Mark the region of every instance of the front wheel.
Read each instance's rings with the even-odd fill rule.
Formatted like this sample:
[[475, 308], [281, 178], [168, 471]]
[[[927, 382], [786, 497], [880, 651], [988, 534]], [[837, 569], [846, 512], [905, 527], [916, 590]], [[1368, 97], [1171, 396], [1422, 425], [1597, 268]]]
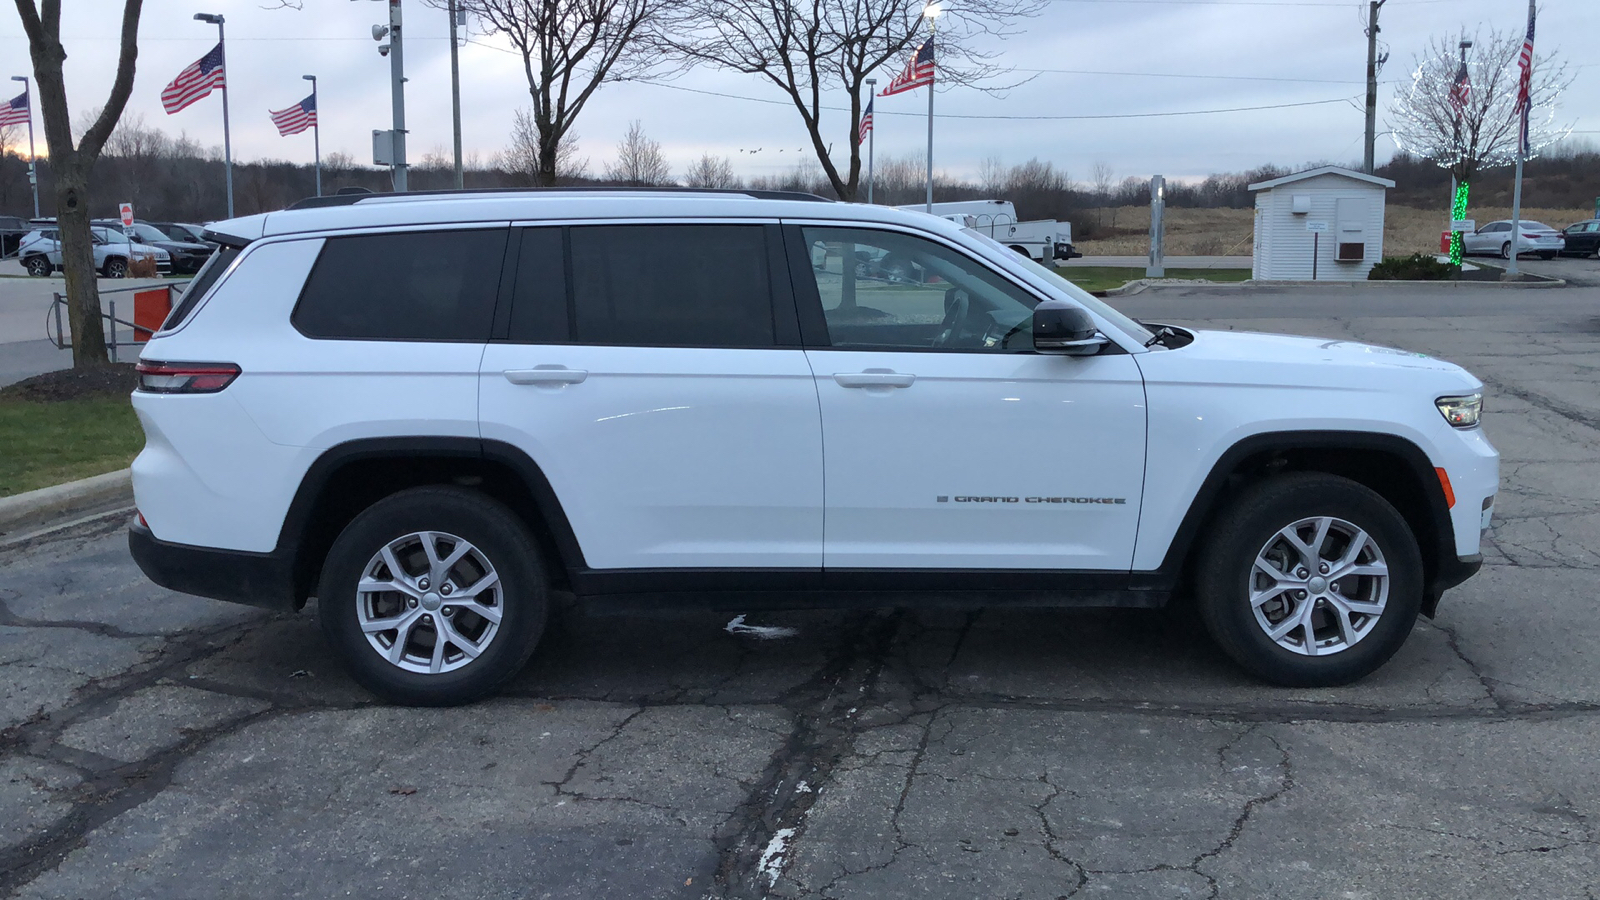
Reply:
[[1417, 542], [1404, 518], [1383, 497], [1355, 481], [1320, 473], [1296, 473], [1267, 479], [1245, 490], [1220, 516], [1203, 546], [1196, 570], [1199, 608], [1208, 631], [1227, 654], [1250, 673], [1266, 681], [1288, 687], [1325, 687], [1350, 683], [1376, 670], [1400, 648], [1412, 629], [1421, 606], [1424, 572]]
[[25, 263], [25, 268], [29, 275], [37, 277], [45, 277], [51, 274], [53, 268], [47, 258], [42, 256], [34, 256], [27, 259]]
[[493, 693], [524, 666], [542, 634], [549, 609], [547, 582], [534, 540], [524, 523], [507, 507], [476, 492], [445, 486], [405, 490], [378, 502], [357, 516], [338, 536], [328, 554], [318, 592], [318, 610], [322, 628], [355, 679], [378, 696], [405, 705], [444, 706], [468, 703]]
[[1511, 246], [1510, 242], [1506, 242], [1502, 246], [1500, 253], [1501, 258], [1505, 260], [1511, 259]]
[[105, 277], [118, 279], [126, 277], [128, 269], [128, 264], [126, 260], [118, 257], [114, 257], [107, 260], [104, 269], [104, 273]]

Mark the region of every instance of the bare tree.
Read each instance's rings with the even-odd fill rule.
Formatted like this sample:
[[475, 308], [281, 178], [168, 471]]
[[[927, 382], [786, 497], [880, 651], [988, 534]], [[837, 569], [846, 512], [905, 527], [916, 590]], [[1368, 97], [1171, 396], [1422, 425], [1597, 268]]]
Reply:
[[[1111, 166], [1103, 161], [1096, 161], [1093, 165], [1091, 171], [1091, 182], [1096, 203], [1101, 215], [1097, 216], [1097, 224], [1105, 224], [1103, 220], [1106, 209], [1110, 204], [1113, 187], [1115, 183], [1114, 172]], [[1111, 207], [1111, 227], [1115, 226], [1115, 207]]]
[[525, 110], [518, 109], [514, 114], [510, 145], [496, 156], [495, 164], [524, 185], [550, 185], [585, 178], [588, 173], [588, 158], [578, 158], [577, 133], [569, 131], [564, 135], [557, 149], [553, 179], [547, 182], [541, 178], [541, 147], [538, 129], [533, 117]]
[[[687, 0], [668, 41], [678, 58], [761, 77], [787, 97], [803, 121], [814, 153], [837, 196], [854, 201], [862, 177], [859, 124], [866, 78], [885, 65], [898, 69], [929, 34], [922, 0]], [[1002, 71], [992, 64], [993, 54], [975, 48], [974, 37], [1007, 35], [1016, 19], [1037, 14], [1049, 0], [965, 0], [941, 17], [935, 50], [939, 84], [978, 84]], [[833, 158], [832, 145], [824, 136], [824, 94], [841, 90], [849, 97], [849, 119], [833, 125], [849, 154], [842, 168]]]
[[985, 158], [980, 162], [978, 180], [982, 190], [988, 199], [1001, 199], [1006, 187], [1006, 170], [1001, 158], [997, 156], [991, 156]]
[[[1436, 37], [1417, 64], [1411, 89], [1394, 100], [1389, 111], [1390, 127], [1400, 148], [1450, 170], [1459, 183], [1470, 183], [1481, 170], [1515, 163], [1520, 119], [1516, 111], [1520, 71], [1518, 63], [1523, 37], [1520, 32], [1490, 30], [1476, 35], [1466, 63], [1471, 86], [1465, 103], [1459, 106], [1452, 100], [1460, 64], [1453, 38]], [[1565, 136], [1569, 129], [1554, 124], [1556, 97], [1572, 83], [1573, 75], [1566, 63], [1536, 55], [1531, 95], [1530, 143], [1535, 152]]]
[[659, 143], [646, 135], [639, 120], [633, 120], [623, 139], [617, 144], [617, 161], [606, 166], [605, 179], [633, 186], [657, 186], [671, 184], [670, 166], [666, 161]]
[[90, 222], [89, 175], [131, 94], [137, 55], [137, 34], [143, 0], [124, 0], [117, 68], [110, 94], [98, 117], [74, 144], [63, 73], [66, 51], [60, 40], [61, 0], [19, 0], [15, 1], [28, 41], [54, 181], [75, 368], [108, 363], [95, 273]]
[[688, 187], [721, 189], [742, 187], [741, 180], [734, 174], [730, 159], [726, 157], [718, 157], [708, 152], [702, 155], [685, 173], [684, 182]]
[[648, 47], [665, 0], [458, 0], [459, 7], [478, 19], [490, 32], [504, 35], [522, 57], [532, 106], [531, 118], [537, 138], [536, 182], [547, 186], [557, 184], [563, 143], [600, 84], [637, 79], [655, 70], [661, 58]]

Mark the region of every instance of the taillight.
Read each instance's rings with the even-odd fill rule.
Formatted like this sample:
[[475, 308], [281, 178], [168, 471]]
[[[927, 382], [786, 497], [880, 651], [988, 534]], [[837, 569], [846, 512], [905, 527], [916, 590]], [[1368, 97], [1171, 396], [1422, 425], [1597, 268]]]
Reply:
[[142, 361], [135, 367], [139, 378], [138, 391], [171, 394], [196, 394], [215, 393], [224, 389], [236, 379], [241, 371], [237, 365], [230, 363], [189, 363]]

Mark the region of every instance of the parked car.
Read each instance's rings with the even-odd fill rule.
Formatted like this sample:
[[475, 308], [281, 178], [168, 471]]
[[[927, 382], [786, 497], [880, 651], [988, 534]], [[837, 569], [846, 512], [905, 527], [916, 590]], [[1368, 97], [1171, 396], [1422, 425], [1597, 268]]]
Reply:
[[214, 250], [220, 245], [216, 243], [205, 239], [203, 226], [194, 224], [169, 222], [151, 222], [150, 224], [168, 235], [175, 240], [203, 244]]
[[[1071, 224], [1048, 219], [1019, 222], [1014, 204], [1009, 201], [989, 200], [945, 201], [932, 204], [932, 214], [955, 221], [998, 241], [1017, 253], [1039, 262], [1080, 258], [1083, 254], [1074, 249]], [[929, 211], [925, 204], [911, 204], [896, 207], [903, 210], [925, 212]]]
[[95, 220], [94, 225], [120, 232], [131, 240], [150, 247], [157, 247], [167, 252], [170, 258], [172, 274], [191, 274], [198, 271], [213, 252], [213, 248], [206, 244], [173, 238], [150, 223], [137, 220], [130, 226], [123, 226], [119, 220]]
[[[128, 274], [130, 260], [148, 257], [154, 260], [158, 274], [168, 274], [171, 268], [170, 258], [166, 251], [156, 247], [130, 241], [120, 230], [98, 226], [91, 226], [95, 267], [104, 277], [121, 278]], [[29, 275], [47, 276], [61, 268], [62, 258], [58, 227], [52, 225], [32, 231], [22, 239], [18, 256]]]
[[1583, 257], [1600, 254], [1600, 217], [1571, 225], [1563, 231], [1564, 241], [1563, 255], [1569, 255]]
[[0, 258], [11, 258], [16, 256], [22, 240], [33, 228], [22, 218], [11, 216], [0, 216]]
[[[364, 686], [395, 702], [450, 705], [489, 695], [524, 666], [543, 634], [553, 591], [571, 592], [580, 603], [903, 606], [942, 604], [1155, 607], [1192, 592], [1206, 630], [1246, 670], [1277, 685], [1334, 686], [1365, 676], [1390, 657], [1446, 591], [1476, 572], [1498, 487], [1498, 455], [1478, 425], [1484, 384], [1456, 364], [1356, 342], [1140, 324], [987, 236], [934, 216], [779, 192], [551, 191], [349, 195], [209, 226], [223, 245], [142, 351], [134, 400], [147, 440], [131, 471], [138, 512], [127, 537], [133, 557], [151, 580], [175, 590], [291, 612], [313, 595], [328, 642]], [[905, 281], [861, 279], [901, 258], [915, 268]]]
[[[1481, 226], [1477, 231], [1463, 234], [1463, 251], [1468, 254], [1498, 254], [1504, 259], [1510, 259], [1512, 243], [1512, 221], [1501, 220]], [[1517, 242], [1518, 254], [1537, 253], [1542, 259], [1552, 259], [1564, 249], [1564, 240], [1561, 233], [1541, 223], [1524, 220], [1520, 224], [1520, 236]]]

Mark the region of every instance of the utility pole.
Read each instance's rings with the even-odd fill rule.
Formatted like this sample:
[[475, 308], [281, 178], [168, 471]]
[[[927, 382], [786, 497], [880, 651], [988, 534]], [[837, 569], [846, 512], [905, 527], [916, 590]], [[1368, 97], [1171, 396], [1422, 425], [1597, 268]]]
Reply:
[[458, 0], [448, 0], [448, 13], [450, 20], [450, 51], [453, 129], [454, 169], [454, 187], [459, 190], [464, 188], [464, 177], [463, 173], [460, 86], [457, 37], [458, 19], [462, 14], [458, 7]]
[[391, 144], [391, 164], [393, 168], [393, 191], [404, 192], [408, 190], [408, 167], [406, 159], [406, 132], [405, 127], [403, 46], [401, 0], [388, 0], [389, 14], [389, 25], [373, 25], [372, 36], [375, 41], [382, 41], [387, 36], [390, 43], [378, 45], [380, 55], [389, 57], [391, 72], [392, 123]]
[[1381, 61], [1377, 55], [1377, 43], [1379, 10], [1387, 0], [1370, 0], [1369, 4], [1367, 33], [1368, 43], [1366, 77], [1367, 75], [1367, 87], [1365, 117], [1364, 172], [1369, 175], [1375, 174], [1375, 133], [1376, 111], [1378, 96], [1378, 72], [1387, 56]]

